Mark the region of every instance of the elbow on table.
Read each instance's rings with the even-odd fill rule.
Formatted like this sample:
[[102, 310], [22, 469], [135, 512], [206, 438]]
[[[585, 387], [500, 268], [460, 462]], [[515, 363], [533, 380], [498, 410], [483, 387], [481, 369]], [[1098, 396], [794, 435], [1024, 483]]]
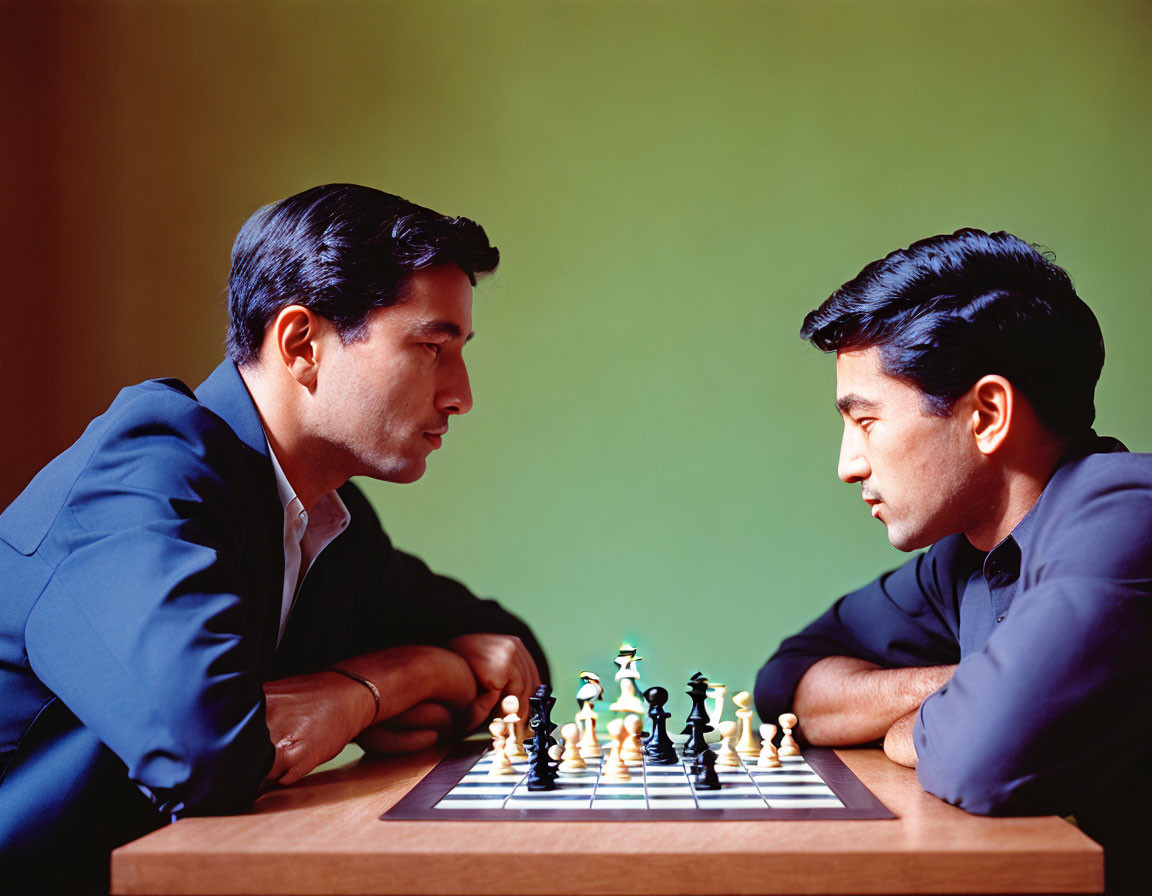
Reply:
[[256, 798], [264, 777], [272, 767], [273, 751], [266, 732], [247, 733], [225, 746], [210, 742], [184, 746], [179, 753], [158, 749], [147, 752], [130, 772], [132, 778], [162, 814], [175, 816], [235, 813], [246, 810]]
[[950, 749], [940, 750], [926, 748], [922, 737], [917, 736], [916, 741], [918, 760], [916, 771], [921, 784], [926, 791], [972, 814], [994, 816], [1032, 814], [1020, 798], [1020, 791], [1026, 780], [1012, 770], [1009, 759], [990, 750], [982, 750], [978, 744], [964, 743], [962, 739], [956, 739]]

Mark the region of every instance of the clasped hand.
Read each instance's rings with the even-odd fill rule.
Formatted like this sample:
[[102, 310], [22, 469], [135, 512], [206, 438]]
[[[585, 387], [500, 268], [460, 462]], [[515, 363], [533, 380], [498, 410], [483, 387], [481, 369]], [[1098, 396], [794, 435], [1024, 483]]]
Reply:
[[475, 729], [490, 716], [503, 696], [514, 693], [523, 708], [540, 681], [536, 665], [518, 637], [492, 634], [471, 634], [452, 639], [447, 649], [414, 645], [388, 649], [344, 661], [338, 665], [373, 681], [381, 694], [379, 711], [368, 687], [330, 670], [265, 683], [266, 719], [275, 754], [274, 765], [264, 783], [290, 784], [335, 756], [352, 740], [371, 753], [404, 753], [429, 747], [442, 737], [458, 737]]

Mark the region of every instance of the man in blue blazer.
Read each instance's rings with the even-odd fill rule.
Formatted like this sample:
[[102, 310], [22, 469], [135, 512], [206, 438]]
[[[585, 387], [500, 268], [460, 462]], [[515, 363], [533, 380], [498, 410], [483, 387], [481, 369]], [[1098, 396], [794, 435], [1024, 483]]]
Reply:
[[525, 700], [548, 672], [540, 647], [522, 621], [393, 547], [351, 476], [410, 483], [423, 475], [428, 455], [440, 446], [452, 418], [473, 405], [462, 351], [471, 334], [472, 287], [500, 258], [479, 224], [443, 216], [387, 193], [351, 185], [328, 185], [273, 203], [254, 214], [237, 237], [229, 283], [228, 358], [195, 392], [176, 380], [154, 380], [124, 390], [74, 445], [46, 466], [0, 519], [0, 881], [34, 880], [41, 889], [106, 890], [109, 849], [183, 815], [242, 811], [269, 783], [292, 783], [355, 739], [370, 749], [408, 751], [477, 727], [507, 693]]

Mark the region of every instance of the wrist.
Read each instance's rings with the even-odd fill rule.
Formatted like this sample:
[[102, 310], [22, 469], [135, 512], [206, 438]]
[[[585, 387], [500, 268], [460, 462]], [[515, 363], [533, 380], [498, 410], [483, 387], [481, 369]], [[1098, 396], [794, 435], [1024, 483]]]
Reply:
[[361, 731], [375, 723], [380, 713], [380, 705], [381, 701], [379, 689], [370, 679], [356, 672], [336, 666], [332, 666], [324, 670], [342, 677], [345, 681], [355, 684], [355, 691], [360, 695], [356, 697], [356, 705], [364, 711], [360, 714], [362, 723], [357, 730]]

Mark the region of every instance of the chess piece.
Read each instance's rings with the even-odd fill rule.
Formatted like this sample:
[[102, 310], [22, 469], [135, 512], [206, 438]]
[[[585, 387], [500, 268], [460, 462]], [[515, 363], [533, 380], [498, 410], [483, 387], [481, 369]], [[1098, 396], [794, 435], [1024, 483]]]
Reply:
[[693, 777], [693, 785], [696, 790], [721, 790], [721, 783], [715, 768], [717, 756], [711, 749], [706, 749], [696, 757], [692, 765]]
[[516, 774], [513, 764], [508, 758], [505, 752], [505, 743], [506, 725], [502, 719], [494, 719], [489, 726], [489, 730], [493, 737], [492, 751], [493, 758], [487, 775], [494, 777]]
[[576, 697], [579, 709], [576, 717], [576, 721], [582, 736], [584, 732], [584, 727], [581, 723], [588, 719], [588, 713], [594, 713], [595, 704], [603, 697], [604, 689], [599, 678], [595, 673], [587, 671], [580, 672], [580, 678], [583, 683], [577, 692]]
[[598, 716], [592, 708], [592, 704], [588, 702], [576, 717], [576, 722], [583, 730], [579, 748], [582, 757], [586, 759], [600, 758], [602, 754], [597, 727]]
[[796, 715], [789, 713], [785, 713], [778, 718], [783, 734], [778, 751], [779, 757], [792, 756], [799, 756], [801, 752], [798, 744], [792, 734], [793, 729], [797, 726], [798, 722]]
[[643, 744], [641, 740], [642, 724], [640, 717], [634, 714], [629, 714], [624, 721], [624, 727], [628, 735], [623, 744], [621, 751], [621, 759], [628, 764], [642, 763], [644, 757]]
[[[543, 732], [543, 745], [546, 750], [557, 743], [552, 734], [556, 727], [551, 721], [551, 713], [556, 701], [550, 686], [542, 683], [538, 688], [534, 696], [528, 699], [531, 707], [530, 726], [537, 733], [538, 719]], [[534, 753], [538, 747], [538, 737], [533, 737], [530, 741], [529, 751]]]
[[519, 706], [519, 699], [513, 695], [507, 695], [501, 703], [501, 709], [505, 713], [503, 720], [507, 727], [505, 751], [510, 760], [527, 759], [527, 754], [520, 742], [517, 732], [517, 723], [521, 720], [518, 714]]
[[765, 723], [760, 726], [760, 734], [762, 742], [762, 746], [758, 756], [756, 765], [760, 768], [781, 768], [782, 764], [773, 741], [776, 731], [776, 725]]
[[708, 722], [708, 712], [705, 704], [707, 697], [708, 680], [698, 671], [688, 682], [688, 694], [692, 699], [692, 707], [688, 716], [685, 732], [689, 734], [689, 740], [682, 749], [681, 754], [684, 758], [693, 758], [709, 748], [704, 735], [713, 729]]
[[527, 780], [527, 790], [532, 791], [556, 790], [556, 780], [557, 772], [551, 750], [556, 746], [550, 732], [556, 727], [550, 720], [551, 709], [555, 702], [550, 686], [542, 683], [530, 701], [532, 712], [530, 724], [534, 731], [532, 759]]
[[725, 768], [739, 768], [741, 764], [740, 759], [733, 745], [737, 728], [737, 723], [730, 720], [725, 720], [720, 722], [719, 728], [722, 739], [722, 746], [716, 758], [716, 765]]
[[609, 755], [602, 767], [599, 780], [603, 782], [626, 782], [631, 780], [631, 775], [626, 764], [621, 759], [621, 750], [626, 733], [623, 720], [619, 719], [612, 719], [608, 725], [608, 732], [612, 739]]
[[666, 721], [671, 715], [664, 708], [669, 696], [667, 690], [661, 687], [652, 687], [645, 691], [644, 696], [649, 705], [648, 715], [652, 723], [653, 732], [647, 741], [644, 750], [647, 763], [659, 765], [676, 764], [679, 760], [672, 741], [667, 732]]
[[561, 728], [561, 736], [564, 741], [564, 746], [558, 771], [561, 775], [569, 775], [580, 774], [587, 769], [587, 765], [582, 756], [579, 749], [579, 726], [574, 723], [568, 723]]
[[757, 759], [760, 751], [760, 746], [753, 731], [752, 720], [754, 712], [752, 708], [752, 698], [749, 692], [743, 690], [734, 696], [733, 702], [736, 707], [735, 714], [741, 727], [735, 750], [743, 760], [748, 761]]
[[636, 684], [639, 677], [637, 665], [643, 658], [636, 656], [637, 649], [626, 644], [620, 647], [615, 663], [620, 667], [615, 676], [615, 680], [620, 684], [620, 698], [610, 705], [609, 709], [614, 712], [629, 713], [645, 713], [645, 707], [637, 695]]

